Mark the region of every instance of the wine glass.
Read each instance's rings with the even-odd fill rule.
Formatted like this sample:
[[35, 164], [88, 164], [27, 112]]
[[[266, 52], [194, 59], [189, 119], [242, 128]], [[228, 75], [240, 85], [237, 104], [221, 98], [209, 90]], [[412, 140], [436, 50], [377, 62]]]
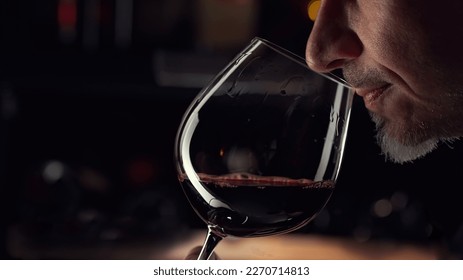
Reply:
[[174, 153], [178, 177], [184, 192], [194, 210], [207, 225], [208, 232], [198, 259], [208, 259], [219, 242], [227, 236], [246, 237], [255, 237], [286, 233], [299, 229], [313, 219], [324, 207], [332, 194], [340, 168], [354, 91], [340, 78], [332, 74], [321, 74], [311, 71], [302, 58], [262, 38], [254, 38], [249, 45], [204, 88], [200, 92], [185, 112], [177, 133]]

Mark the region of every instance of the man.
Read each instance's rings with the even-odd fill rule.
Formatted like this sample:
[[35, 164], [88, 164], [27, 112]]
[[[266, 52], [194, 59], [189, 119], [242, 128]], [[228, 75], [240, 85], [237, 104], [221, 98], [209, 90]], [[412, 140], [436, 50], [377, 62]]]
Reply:
[[[362, 97], [376, 127], [376, 138], [386, 159], [398, 163], [410, 162], [422, 157], [435, 149], [439, 143], [454, 141], [463, 135], [463, 25], [460, 21], [463, 17], [463, 2], [458, 0], [443, 0], [438, 2], [429, 0], [358, 0], [354, 1], [340, 0], [321, 0], [316, 19], [306, 46], [306, 57], [309, 67], [320, 72], [342, 71], [344, 77], [355, 89], [357, 94]], [[463, 256], [463, 225], [459, 199], [460, 195], [455, 194], [455, 185], [459, 185], [458, 179], [448, 176], [450, 172], [444, 171], [427, 184], [418, 186], [419, 192], [425, 199], [434, 224], [438, 227], [452, 252], [458, 257]], [[440, 160], [435, 164], [434, 173], [444, 161]], [[461, 174], [461, 170], [452, 166], [453, 173]], [[423, 174], [418, 177], [425, 177], [429, 178], [430, 174]]]
[[399, 163], [407, 162], [421, 157], [434, 149], [439, 142], [451, 141], [463, 135], [463, 51], [463, 25], [461, 21], [463, 14], [463, 2], [458, 0], [443, 0], [438, 3], [430, 0], [359, 0], [355, 1], [337, 0], [322, 0], [315, 23], [307, 44], [306, 55], [309, 67], [320, 72], [329, 72], [341, 68], [345, 78], [356, 90], [356, 93], [362, 97], [377, 127], [377, 139], [386, 158]]

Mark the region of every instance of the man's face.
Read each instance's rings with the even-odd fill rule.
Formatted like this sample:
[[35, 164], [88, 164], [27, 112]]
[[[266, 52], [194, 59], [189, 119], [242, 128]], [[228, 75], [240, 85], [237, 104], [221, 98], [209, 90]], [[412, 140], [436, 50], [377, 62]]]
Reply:
[[446, 141], [463, 136], [463, 25], [461, 21], [463, 17], [463, 0], [442, 0], [438, 1], [418, 0], [322, 0], [321, 5], [314, 27], [307, 43], [306, 56], [309, 66], [317, 71], [328, 72], [341, 67], [345, 78], [356, 90], [357, 94], [362, 97], [376, 124], [378, 141], [387, 157], [395, 162], [406, 162], [420, 157], [433, 149], [439, 141]]

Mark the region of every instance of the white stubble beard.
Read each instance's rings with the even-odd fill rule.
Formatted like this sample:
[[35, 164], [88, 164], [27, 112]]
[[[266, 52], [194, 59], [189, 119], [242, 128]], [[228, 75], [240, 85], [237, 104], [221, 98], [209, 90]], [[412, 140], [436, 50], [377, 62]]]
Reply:
[[440, 139], [432, 138], [427, 140], [423, 142], [415, 144], [405, 144], [389, 136], [385, 128], [384, 124], [385, 120], [381, 117], [375, 114], [370, 112], [371, 119], [375, 123], [376, 127], [376, 139], [386, 160], [391, 162], [403, 164], [404, 163], [411, 162], [415, 160], [423, 157], [437, 148]]

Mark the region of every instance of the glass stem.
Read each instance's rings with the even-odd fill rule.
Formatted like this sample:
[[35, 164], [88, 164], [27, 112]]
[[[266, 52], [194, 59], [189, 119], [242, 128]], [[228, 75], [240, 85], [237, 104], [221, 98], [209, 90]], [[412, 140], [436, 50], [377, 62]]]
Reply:
[[223, 239], [222, 235], [216, 233], [216, 232], [213, 228], [213, 226], [209, 225], [208, 228], [207, 235], [204, 242], [202, 249], [198, 257], [198, 260], [208, 260], [211, 256], [218, 243]]

